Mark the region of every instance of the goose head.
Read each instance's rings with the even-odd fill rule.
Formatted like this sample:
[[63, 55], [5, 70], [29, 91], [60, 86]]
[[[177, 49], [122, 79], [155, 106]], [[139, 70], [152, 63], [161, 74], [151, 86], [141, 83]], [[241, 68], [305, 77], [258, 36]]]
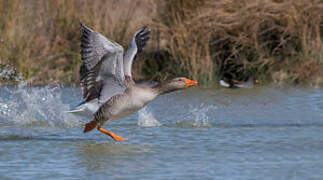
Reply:
[[158, 90], [160, 94], [163, 94], [178, 90], [193, 86], [197, 85], [199, 83], [196, 81], [190, 80], [190, 79], [182, 77], [177, 77], [179, 78], [175, 78], [169, 81], [164, 82], [159, 84], [160, 85], [155, 86], [155, 90], [156, 89]]
[[182, 89], [188, 87], [197, 85], [198, 82], [196, 81], [191, 80], [187, 78], [181, 77], [177, 77], [179, 78], [175, 78], [171, 80], [167, 83], [168, 85], [169, 86], [174, 87], [176, 89]]

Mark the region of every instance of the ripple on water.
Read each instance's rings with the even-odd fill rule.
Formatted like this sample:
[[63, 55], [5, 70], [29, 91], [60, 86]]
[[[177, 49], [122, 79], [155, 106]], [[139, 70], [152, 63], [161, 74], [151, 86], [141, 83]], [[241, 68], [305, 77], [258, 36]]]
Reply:
[[[242, 93], [239, 89], [222, 92], [218, 89], [185, 91], [167, 95], [157, 99], [153, 102], [143, 111], [139, 112], [139, 118], [133, 115], [118, 121], [112, 121], [106, 124], [107, 129], [129, 139], [124, 142], [115, 142], [109, 137], [97, 131], [83, 134], [78, 120], [74, 121], [72, 116], [63, 116], [58, 113], [69, 108], [67, 104], [75, 104], [79, 101], [81, 92], [79, 88], [54, 88], [48, 87], [19, 89], [0, 87], [0, 179], [41, 179], [50, 177], [54, 179], [81, 179], [85, 177], [90, 179], [166, 179], [265, 179], [269, 177], [273, 179], [322, 179], [323, 157], [322, 126], [322, 101], [323, 91], [314, 92], [302, 91], [283, 91], [279, 89], [251, 90]], [[152, 128], [140, 128], [147, 126], [154, 126], [155, 116], [163, 125]], [[39, 95], [43, 96], [41, 98], [33, 97]], [[14, 108], [23, 107], [19, 111]], [[35, 104], [33, 109], [29, 104]], [[224, 105], [220, 102], [229, 102]], [[76, 128], [63, 128], [71, 126]], [[77, 96], [72, 95], [75, 91]]]

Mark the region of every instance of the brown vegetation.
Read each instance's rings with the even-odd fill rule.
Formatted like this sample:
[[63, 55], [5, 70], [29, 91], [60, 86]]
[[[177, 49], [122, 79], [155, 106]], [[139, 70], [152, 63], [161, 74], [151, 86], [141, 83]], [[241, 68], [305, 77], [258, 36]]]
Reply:
[[135, 76], [136, 80], [145, 79], [167, 79], [174, 76], [187, 76], [205, 83], [216, 82], [223, 75], [224, 71], [230, 71], [230, 67], [237, 67], [243, 76], [254, 76], [263, 81], [302, 83], [316, 85], [323, 84], [323, 3], [319, 0], [237, 0], [201, 0], [197, 1], [183, 0], [134, 0], [88, 1], [84, 0], [36, 1], [0, 0], [0, 60], [8, 62], [16, 67], [18, 72], [22, 72], [26, 79], [33, 80], [33, 84], [48, 83], [78, 84], [78, 70], [81, 62], [79, 53], [80, 21], [118, 42], [126, 48], [134, 32], [144, 25], [149, 25], [152, 30], [152, 38], [134, 65]]

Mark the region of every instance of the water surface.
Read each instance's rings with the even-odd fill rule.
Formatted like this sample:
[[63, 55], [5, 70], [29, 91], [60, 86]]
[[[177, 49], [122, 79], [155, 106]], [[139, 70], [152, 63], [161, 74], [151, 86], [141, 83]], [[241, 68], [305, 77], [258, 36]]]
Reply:
[[267, 87], [251, 89], [195, 88], [177, 92], [159, 97], [140, 112], [123, 119], [107, 123], [105, 128], [129, 139], [124, 142], [113, 142], [111, 138], [95, 130], [83, 135], [82, 130], [86, 120], [63, 112], [80, 102], [81, 92], [79, 88], [63, 87], [36, 87], [32, 88], [22, 87], [17, 88], [7, 87], [0, 87], [0, 179], [161, 179], [323, 179], [323, 90], [300, 88], [287, 88]]

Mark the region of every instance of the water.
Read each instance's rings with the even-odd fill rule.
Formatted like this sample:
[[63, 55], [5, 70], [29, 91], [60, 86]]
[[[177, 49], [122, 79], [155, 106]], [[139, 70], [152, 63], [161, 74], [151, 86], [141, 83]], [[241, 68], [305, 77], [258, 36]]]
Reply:
[[79, 88], [63, 87], [41, 87], [27, 88], [22, 86], [18, 88], [0, 87], [0, 179], [323, 179], [323, 90], [317, 89], [268, 87], [249, 89], [236, 89], [232, 90], [217, 87], [208, 89], [194, 88], [162, 96], [158, 98], [138, 113], [122, 119], [107, 123], [105, 128], [129, 140], [122, 142], [113, 142], [111, 138], [96, 131], [90, 132], [86, 134], [82, 133], [82, 128], [87, 120], [65, 113], [69, 108], [80, 102], [81, 92]]
[[138, 126], [143, 127], [147, 127], [160, 126], [161, 124], [154, 116], [150, 111], [147, 111], [147, 107], [145, 107], [141, 109], [138, 113]]

